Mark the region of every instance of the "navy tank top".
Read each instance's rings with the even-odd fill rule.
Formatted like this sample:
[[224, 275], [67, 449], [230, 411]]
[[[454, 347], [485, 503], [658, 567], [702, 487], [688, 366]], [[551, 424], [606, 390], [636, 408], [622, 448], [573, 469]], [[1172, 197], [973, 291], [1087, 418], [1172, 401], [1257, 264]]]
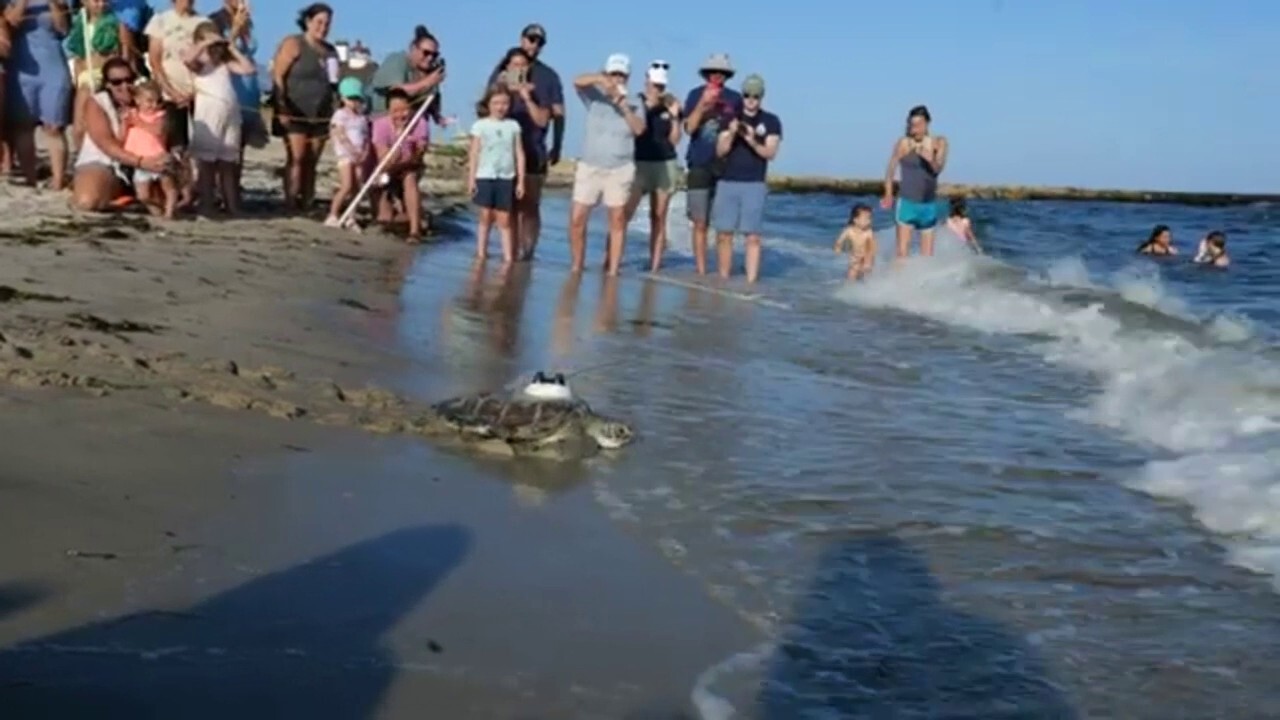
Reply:
[[932, 202], [936, 199], [938, 182], [938, 176], [931, 166], [927, 163], [914, 150], [907, 153], [900, 161], [900, 185], [899, 194], [901, 198], [915, 202]]

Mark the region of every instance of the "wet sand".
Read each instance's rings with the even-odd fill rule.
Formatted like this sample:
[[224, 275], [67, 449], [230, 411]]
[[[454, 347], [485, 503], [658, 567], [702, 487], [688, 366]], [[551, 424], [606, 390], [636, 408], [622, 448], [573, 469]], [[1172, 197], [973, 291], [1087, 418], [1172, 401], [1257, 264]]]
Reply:
[[[384, 378], [411, 371], [413, 363], [382, 330], [398, 312], [399, 276], [417, 251], [389, 236], [330, 231], [311, 221], [260, 216], [225, 222], [153, 222], [139, 215], [105, 219], [67, 213], [64, 195], [0, 187], [0, 381], [0, 437], [6, 438], [0, 495], [0, 701], [5, 717], [336, 717], [665, 718], [686, 715], [695, 676], [704, 668], [757, 642], [757, 635], [649, 548], [606, 519], [573, 471], [554, 499], [511, 483], [512, 467], [439, 451], [411, 430], [418, 403], [385, 390]], [[245, 184], [260, 194], [274, 187], [269, 157], [253, 159]]]

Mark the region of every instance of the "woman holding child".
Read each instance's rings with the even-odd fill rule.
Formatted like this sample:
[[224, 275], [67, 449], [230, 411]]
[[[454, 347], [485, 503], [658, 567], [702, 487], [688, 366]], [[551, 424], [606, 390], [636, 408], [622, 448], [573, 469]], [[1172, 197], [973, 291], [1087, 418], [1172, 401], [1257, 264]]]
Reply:
[[133, 87], [137, 76], [127, 60], [117, 57], [106, 60], [102, 68], [104, 89], [92, 95], [92, 102], [85, 106], [84, 119], [85, 134], [74, 168], [72, 181], [73, 205], [80, 210], [99, 211], [107, 209], [125, 191], [125, 167], [159, 175], [171, 169], [172, 157], [166, 153], [144, 156], [128, 151], [121, 139], [125, 135], [124, 116], [134, 105]]

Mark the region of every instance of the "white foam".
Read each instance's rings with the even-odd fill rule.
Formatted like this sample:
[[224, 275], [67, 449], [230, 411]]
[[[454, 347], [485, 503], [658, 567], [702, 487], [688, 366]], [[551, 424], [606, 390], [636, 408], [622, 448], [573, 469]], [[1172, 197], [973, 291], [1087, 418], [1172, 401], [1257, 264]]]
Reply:
[[[1217, 344], [1126, 324], [1123, 317], [1105, 313], [1101, 302], [1076, 308], [1034, 291], [1005, 288], [984, 280], [981, 271], [988, 258], [909, 260], [899, 270], [882, 273], [863, 283], [837, 289], [835, 297], [853, 304], [903, 310], [949, 324], [989, 333], [1031, 335], [1042, 338], [1035, 347], [1051, 362], [1094, 375], [1102, 389], [1075, 413], [1082, 419], [1107, 427], [1173, 458], [1149, 462], [1130, 485], [1142, 491], [1188, 502], [1206, 528], [1226, 536], [1232, 563], [1274, 576], [1280, 574], [1280, 448], [1280, 370], [1280, 366], [1263, 356], [1229, 344], [1245, 341], [1252, 335], [1248, 320], [1223, 315], [1200, 325]], [[1065, 259], [1052, 264], [1044, 276], [1050, 285], [1105, 288], [1129, 300], [1174, 317], [1195, 321], [1191, 311], [1151, 274], [1129, 268], [1115, 274], [1107, 284], [1094, 281], [1078, 259]]]

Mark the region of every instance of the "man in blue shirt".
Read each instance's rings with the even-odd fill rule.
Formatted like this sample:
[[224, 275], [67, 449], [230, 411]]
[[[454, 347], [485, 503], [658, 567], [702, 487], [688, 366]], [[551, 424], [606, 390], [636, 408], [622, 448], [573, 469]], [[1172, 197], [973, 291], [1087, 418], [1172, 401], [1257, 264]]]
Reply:
[[782, 137], [782, 127], [779, 117], [761, 108], [765, 88], [763, 79], [757, 75], [750, 75], [742, 83], [743, 110], [719, 133], [715, 149], [717, 156], [725, 159], [718, 181], [711, 213], [711, 221], [717, 233], [718, 273], [723, 278], [729, 278], [731, 271], [734, 233], [746, 235], [745, 259], [747, 282], [754, 283], [758, 277], [761, 251], [761, 239], [765, 201], [768, 193], [767, 172], [769, 161], [776, 157]]
[[687, 214], [693, 225], [693, 245], [696, 267], [699, 274], [706, 274], [707, 236], [711, 205], [719, 169], [716, 152], [716, 140], [721, 131], [742, 109], [742, 97], [724, 84], [735, 74], [728, 55], [719, 52], [710, 56], [701, 66], [700, 73], [705, 82], [688, 93], [683, 110], [684, 128], [689, 137], [686, 159], [687, 168], [686, 193]]

